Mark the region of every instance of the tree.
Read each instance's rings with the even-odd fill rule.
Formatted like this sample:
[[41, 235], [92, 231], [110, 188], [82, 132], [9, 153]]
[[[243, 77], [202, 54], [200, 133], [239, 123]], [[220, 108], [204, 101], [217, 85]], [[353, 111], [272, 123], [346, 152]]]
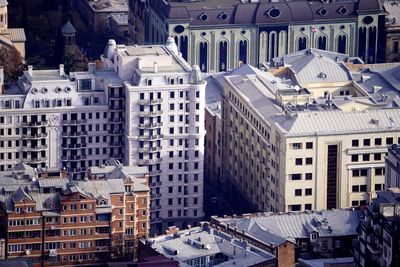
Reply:
[[73, 49], [73, 51], [67, 51], [64, 56], [63, 59], [65, 70], [68, 73], [76, 71], [83, 71], [87, 69], [88, 60], [84, 54], [78, 49], [76, 48], [77, 49]]
[[11, 82], [15, 82], [22, 73], [23, 71], [24, 65], [23, 65], [21, 56], [17, 49], [14, 47], [0, 47], [0, 66], [3, 66], [4, 68], [5, 81], [9, 83]]

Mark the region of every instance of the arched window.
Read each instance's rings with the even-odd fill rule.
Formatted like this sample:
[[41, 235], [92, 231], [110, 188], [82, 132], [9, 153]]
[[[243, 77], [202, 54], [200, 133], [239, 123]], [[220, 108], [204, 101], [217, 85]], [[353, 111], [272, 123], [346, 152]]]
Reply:
[[201, 71], [205, 72], [206, 70], [207, 72], [208, 54], [208, 46], [206, 42], [200, 42], [199, 49], [200, 58], [199, 59], [199, 63]]
[[368, 57], [367, 62], [370, 63], [375, 61], [376, 45], [376, 35], [377, 35], [376, 31], [376, 27], [373, 26], [369, 28], [369, 32], [368, 36], [369, 40], [368, 45]]
[[304, 36], [302, 36], [298, 38], [298, 49], [299, 51], [303, 50], [307, 48], [307, 38]]
[[366, 28], [364, 27], [360, 27], [359, 30], [359, 45], [358, 50], [359, 55], [358, 56], [363, 60], [365, 60], [365, 56], [366, 50], [365, 52], [366, 42]]
[[239, 65], [243, 65], [247, 63], [247, 40], [241, 40], [239, 43]]
[[277, 51], [277, 36], [276, 32], [271, 32], [270, 35], [268, 56], [268, 60], [271, 60], [277, 56], [276, 49]]
[[227, 69], [227, 57], [228, 57], [227, 53], [228, 49], [227, 51], [228, 44], [227, 46], [227, 41], [221, 41], [219, 44], [219, 71], [226, 71]]
[[325, 50], [326, 50], [327, 43], [327, 39], [326, 36], [325, 36], [322, 35], [318, 37], [318, 43], [317, 45], [318, 49]]
[[188, 59], [188, 37], [186, 36], [181, 36], [180, 39], [180, 52], [182, 53], [182, 57], [187, 61]]
[[347, 49], [346, 50], [347, 44], [347, 39], [346, 35], [340, 35], [338, 38], [338, 50], [336, 50], [340, 53], [341, 53], [345, 54]]

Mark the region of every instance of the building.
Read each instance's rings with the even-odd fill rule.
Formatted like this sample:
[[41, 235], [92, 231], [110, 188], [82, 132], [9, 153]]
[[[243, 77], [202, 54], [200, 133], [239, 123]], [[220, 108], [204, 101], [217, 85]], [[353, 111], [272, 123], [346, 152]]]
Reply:
[[353, 267], [354, 265], [354, 259], [351, 257], [347, 257], [345, 258], [335, 258], [321, 259], [317, 259], [309, 260], [299, 259], [299, 266], [302, 267], [349, 267]]
[[358, 240], [354, 244], [354, 259], [357, 266], [398, 266], [400, 262], [400, 190], [397, 188], [380, 192], [372, 204], [365, 209], [363, 218], [360, 222], [358, 228]]
[[63, 36], [64, 46], [64, 53], [66, 54], [70, 54], [74, 52], [77, 49], [76, 44], [76, 30], [75, 28], [69, 20], [68, 20], [66, 24], [62, 27], [61, 31]]
[[62, 64], [58, 70], [34, 70], [30, 66], [17, 83], [8, 87], [0, 97], [0, 135], [5, 138], [0, 139], [0, 171], [14, 166], [21, 161], [36, 167], [65, 168], [74, 179], [84, 178], [87, 167], [102, 165], [110, 156], [129, 166], [148, 166], [150, 174], [149, 182], [152, 189], [152, 215], [153, 228], [159, 231], [175, 224], [182, 226], [199, 222], [203, 216], [203, 192], [204, 122], [205, 88], [206, 84], [198, 67], [190, 67], [178, 53], [172, 38], [167, 45], [149, 46], [128, 46], [118, 45], [111, 39], [102, 58], [104, 69], [97, 70], [94, 63], [89, 64], [88, 71], [65, 74]]
[[166, 235], [156, 237], [147, 240], [146, 243], [156, 252], [179, 262], [179, 266], [185, 267], [194, 266], [215, 266], [219, 267], [236, 265], [241, 266], [276, 266], [276, 260], [273, 255], [261, 249], [249, 244], [247, 241], [235, 238], [235, 237], [211, 227], [207, 223], [203, 223], [200, 227], [191, 228], [179, 231], [179, 229], [172, 227], [167, 231]]
[[124, 13], [114, 13], [109, 16], [109, 35], [114, 39], [122, 43], [126, 41], [129, 37], [128, 14]]
[[385, 159], [385, 184], [386, 188], [400, 188], [400, 148], [398, 145], [394, 144], [388, 148], [388, 155]]
[[167, 48], [163, 46], [117, 46], [113, 55], [107, 54], [102, 57], [104, 64], [113, 69], [122, 80], [130, 80], [130, 83], [125, 83], [125, 110], [130, 112], [126, 114], [125, 133], [125, 163], [129, 165], [136, 164], [149, 166], [150, 184], [152, 188], [152, 223], [158, 222], [157, 228], [159, 232], [169, 226], [176, 225], [180, 226], [191, 225], [201, 220], [203, 216], [203, 173], [204, 141], [205, 132], [204, 126], [205, 90], [206, 84], [198, 67], [191, 68], [178, 53], [173, 39], [169, 38]]
[[235, 216], [213, 217], [211, 222], [222, 230], [237, 237], [242, 238], [252, 244], [276, 255], [279, 266], [294, 266], [298, 258], [306, 259], [347, 257], [351, 256], [352, 246], [352, 242], [357, 236], [356, 228], [362, 214], [360, 211], [336, 209], [338, 210], [329, 210], [288, 213], [269, 213], [245, 214], [241, 216]]
[[223, 123], [223, 172], [224, 190], [231, 184], [244, 196], [255, 210], [264, 211], [287, 211], [314, 210], [353, 207], [369, 203], [377, 192], [384, 189], [384, 159], [388, 145], [399, 142], [400, 112], [398, 98], [399, 79], [395, 77], [399, 70], [399, 64], [366, 65], [359, 59], [336, 53], [313, 49], [308, 49], [276, 59], [272, 68], [265, 66], [269, 71], [250, 75], [228, 75], [224, 78]]
[[25, 32], [23, 28], [8, 28], [8, 10], [7, 8], [8, 4], [7, 0], [1, 0], [0, 3], [0, 47], [15, 47], [18, 51], [23, 59], [25, 58], [25, 45], [26, 39]]
[[123, 14], [128, 15], [129, 8], [126, 0], [81, 0], [76, 2], [76, 10], [80, 13], [82, 18], [87, 22], [95, 37], [108, 33], [109, 29], [109, 16], [114, 15]]
[[400, 40], [400, 6], [398, 1], [388, 0], [384, 0], [386, 1], [382, 1], [382, 8], [386, 15], [385, 18], [385, 32], [386, 36], [385, 40], [386, 46], [386, 62], [399, 62], [400, 60], [399, 44]]
[[381, 11], [378, 0], [337, 1], [306, 0], [292, 1], [271, 1], [267, 0], [253, 1], [230, 0], [182, 1], [172, 0], [166, 1], [160, 0], [150, 1], [134, 0], [130, 6], [132, 17], [141, 14], [133, 21], [137, 38], [136, 42], [142, 41], [156, 44], [162, 42], [169, 36], [175, 37], [183, 57], [191, 64], [199, 65], [203, 72], [219, 72], [235, 68], [246, 63], [255, 66], [279, 56], [309, 48], [314, 48], [332, 51], [361, 57], [365, 62], [376, 62], [377, 55], [378, 21]]
[[101, 179], [73, 181], [67, 178], [67, 172], [54, 169], [33, 168], [21, 162], [13, 168], [0, 173], [0, 195], [2, 227], [1, 235], [6, 239], [6, 259], [21, 258], [26, 259], [35, 266], [55, 266], [77, 264], [93, 264], [97, 262], [103, 262], [114, 259], [134, 259], [137, 254], [137, 239], [148, 237], [149, 233], [148, 221], [150, 189], [147, 185], [147, 171], [143, 169], [136, 169], [134, 176], [128, 171], [134, 167], [127, 168], [117, 165], [111, 175]]

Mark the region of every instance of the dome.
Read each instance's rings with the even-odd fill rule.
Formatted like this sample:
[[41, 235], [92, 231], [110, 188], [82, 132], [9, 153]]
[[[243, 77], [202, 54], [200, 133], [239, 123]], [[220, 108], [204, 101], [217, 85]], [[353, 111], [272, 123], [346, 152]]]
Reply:
[[112, 39], [110, 39], [104, 51], [103, 56], [105, 58], [107, 58], [111, 60], [112, 62], [114, 59], [114, 51], [116, 48], [116, 41]]

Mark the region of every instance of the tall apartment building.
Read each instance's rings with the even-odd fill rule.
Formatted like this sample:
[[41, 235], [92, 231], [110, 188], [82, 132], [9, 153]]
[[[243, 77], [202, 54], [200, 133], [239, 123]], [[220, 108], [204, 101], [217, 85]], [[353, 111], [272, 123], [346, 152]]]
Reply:
[[7, 259], [20, 258], [28, 259], [35, 266], [60, 266], [82, 264], [91, 264], [117, 259], [133, 259], [137, 254], [137, 239], [149, 236], [149, 188], [147, 184], [147, 171], [143, 169], [136, 169], [135, 175], [131, 175], [130, 169], [117, 165], [113, 173], [101, 179], [75, 181], [68, 179], [66, 172], [47, 168], [33, 168], [21, 162], [13, 168], [0, 173], [0, 194], [2, 227], [1, 231], [6, 243], [5, 254]]
[[198, 67], [191, 68], [179, 54], [173, 38], [169, 38], [167, 47], [161, 46], [117, 46], [113, 53], [105, 55], [101, 58], [106, 66], [113, 69], [125, 83], [125, 109], [126, 113], [125, 122], [124, 152], [126, 166], [135, 164], [148, 166], [150, 175], [150, 183], [152, 190], [151, 218], [153, 223], [157, 223], [158, 231], [172, 225], [184, 226], [199, 221], [203, 214], [203, 184], [204, 130], [205, 88], [206, 84]]
[[386, 191], [379, 192], [377, 198], [374, 199], [372, 205], [365, 209], [363, 218], [360, 222], [357, 228], [358, 233], [358, 237], [353, 247], [355, 266], [378, 266], [382, 267], [387, 266], [399, 266], [400, 262], [400, 190], [397, 188], [393, 188]]
[[388, 148], [388, 154], [386, 158], [385, 159], [385, 184], [386, 188], [400, 188], [400, 146], [396, 144], [394, 144]]
[[268, 72], [259, 71], [255, 74], [226, 76], [224, 86], [223, 116], [223, 179], [225, 183], [230, 183], [241, 192], [257, 210], [274, 211], [291, 211], [342, 208], [364, 205], [370, 202], [377, 192], [384, 189], [384, 158], [387, 151], [387, 146], [399, 141], [400, 117], [397, 70], [399, 66], [395, 64], [373, 65], [364, 65], [360, 59], [352, 58], [342, 54], [313, 49], [309, 49], [279, 58], [275, 61], [275, 67]]
[[148, 167], [150, 174], [149, 182], [152, 189], [152, 215], [153, 229], [165, 229], [170, 225], [184, 226], [201, 220], [203, 213], [203, 182], [205, 82], [198, 67], [190, 67], [179, 54], [173, 39], [169, 39], [167, 46], [130, 46], [116, 45], [115, 41], [110, 40], [101, 58], [105, 69], [96, 70], [95, 65], [90, 62], [88, 71], [65, 74], [62, 64], [59, 70], [34, 70], [30, 66], [15, 85], [8, 86], [0, 98], [0, 150], [0, 171], [9, 168], [22, 161], [36, 167], [65, 168], [74, 179], [83, 178], [88, 167], [101, 165], [107, 158], [112, 157], [129, 166], [139, 165]]
[[209, 72], [217, 72], [229, 70], [247, 63], [255, 66], [279, 56], [309, 48], [314, 48], [347, 54], [360, 57], [366, 62], [376, 62], [377, 56], [379, 16], [381, 12], [379, 2], [375, 0], [346, 0], [342, 1], [304, 0], [289, 1], [281, 0], [272, 1], [268, 0], [247, 1], [239, 0], [194, 0], [190, 1], [168, 0], [131, 0], [130, 9], [131, 17], [136, 17], [132, 22], [132, 34], [137, 38], [136, 42], [142, 41], [155, 44], [163, 42], [167, 36], [174, 36], [184, 58], [191, 64], [199, 65], [202, 71]]

